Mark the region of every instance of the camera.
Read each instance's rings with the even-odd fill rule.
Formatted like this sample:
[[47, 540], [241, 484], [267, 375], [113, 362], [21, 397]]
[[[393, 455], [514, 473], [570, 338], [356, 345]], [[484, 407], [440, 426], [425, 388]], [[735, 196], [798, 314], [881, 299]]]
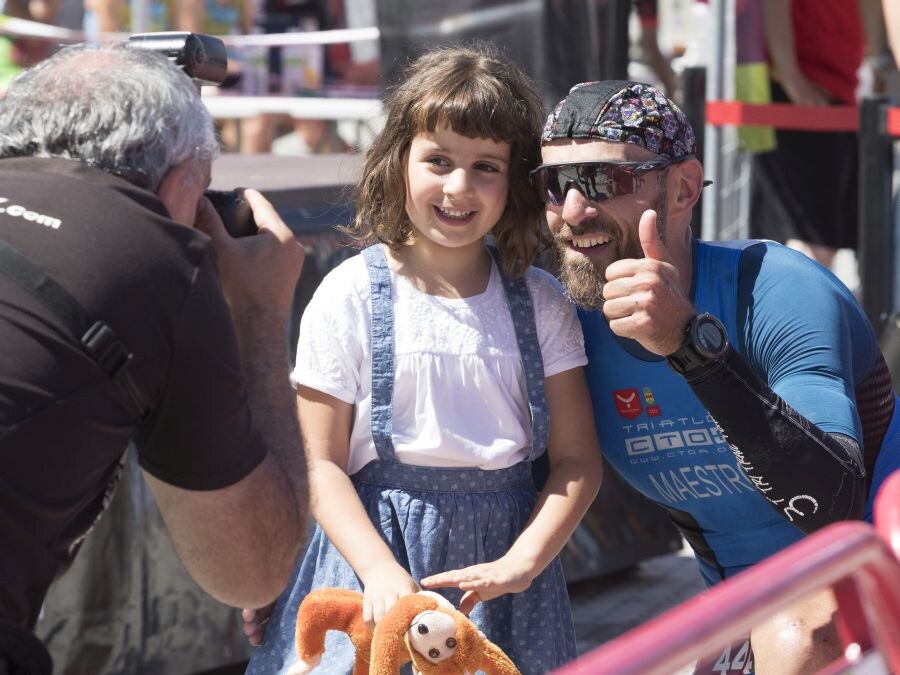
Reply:
[[[227, 75], [227, 52], [223, 41], [213, 36], [187, 32], [158, 32], [131, 35], [126, 42], [130, 48], [147, 49], [161, 54], [191, 78], [199, 88], [204, 85], [221, 86]], [[222, 220], [231, 237], [240, 237], [256, 234], [257, 229], [250, 206], [238, 191], [223, 191], [207, 190], [204, 195], [209, 198]]]
[[221, 218], [226, 229], [233, 239], [256, 234], [258, 230], [250, 205], [244, 199], [239, 190], [230, 191], [207, 190], [204, 194], [210, 201]]
[[187, 32], [157, 32], [131, 35], [127, 41], [128, 47], [153, 51], [162, 54], [194, 80], [198, 87], [204, 85], [220, 86], [227, 76], [227, 51], [222, 40], [213, 36]]

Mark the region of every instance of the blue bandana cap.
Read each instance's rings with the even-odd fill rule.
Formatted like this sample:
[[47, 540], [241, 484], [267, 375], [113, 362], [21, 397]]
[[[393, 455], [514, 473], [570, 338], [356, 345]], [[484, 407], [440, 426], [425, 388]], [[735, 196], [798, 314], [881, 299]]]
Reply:
[[610, 80], [580, 83], [574, 86], [548, 117], [542, 132], [542, 143], [561, 138], [595, 139], [636, 144], [666, 158], [679, 159], [697, 154], [696, 138], [690, 122], [678, 106], [655, 87], [646, 84], [626, 81]]

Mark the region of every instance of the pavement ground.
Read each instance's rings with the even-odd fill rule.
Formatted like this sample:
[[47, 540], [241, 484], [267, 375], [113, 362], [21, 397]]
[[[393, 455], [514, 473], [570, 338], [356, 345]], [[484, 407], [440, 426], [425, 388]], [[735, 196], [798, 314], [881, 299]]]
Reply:
[[581, 655], [617, 637], [703, 591], [706, 587], [701, 578], [691, 549], [686, 544], [680, 551], [648, 559], [625, 571], [586, 580], [569, 585], [578, 650]]
[[[686, 542], [680, 551], [648, 559], [627, 570], [571, 584], [569, 590], [575, 626], [578, 653], [582, 656], [707, 589], [699, 574], [693, 552]], [[695, 671], [690, 663], [672, 675], [689, 675]]]

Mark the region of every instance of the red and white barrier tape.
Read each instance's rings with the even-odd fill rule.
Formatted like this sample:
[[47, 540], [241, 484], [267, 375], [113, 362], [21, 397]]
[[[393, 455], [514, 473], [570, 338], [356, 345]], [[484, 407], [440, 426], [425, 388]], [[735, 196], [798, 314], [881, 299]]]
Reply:
[[257, 96], [234, 96], [216, 95], [203, 95], [203, 101], [213, 117], [219, 119], [239, 119], [253, 117], [262, 114], [285, 114], [296, 119], [351, 120], [366, 124], [371, 123], [378, 123], [383, 114], [383, 105], [379, 99], [323, 97]]
[[[16, 37], [27, 37], [64, 42], [80, 42], [88, 39], [85, 33], [61, 27], [7, 16], [0, 14], [0, 35], [6, 35]], [[127, 38], [127, 34], [105, 34], [104, 40], [119, 40]]]
[[[232, 47], [253, 46], [307, 45], [343, 44], [379, 40], [380, 32], [377, 27], [296, 32], [272, 34], [232, 35], [217, 36], [227, 45]], [[65, 42], [80, 42], [90, 39], [102, 42], [125, 40], [130, 33], [100, 33], [90, 36], [83, 32], [32, 21], [0, 15], [0, 35], [8, 35], [16, 37], [27, 37]]]

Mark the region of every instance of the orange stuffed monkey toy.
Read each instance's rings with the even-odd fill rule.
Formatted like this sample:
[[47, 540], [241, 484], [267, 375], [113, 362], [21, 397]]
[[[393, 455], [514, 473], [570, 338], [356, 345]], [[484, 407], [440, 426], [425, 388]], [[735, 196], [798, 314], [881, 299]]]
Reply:
[[467, 617], [458, 611], [442, 596], [427, 591], [405, 596], [385, 615], [372, 633], [362, 620], [362, 593], [344, 589], [326, 588], [313, 591], [303, 600], [298, 611], [296, 635], [296, 647], [300, 660], [291, 670], [292, 674], [308, 673], [321, 662], [327, 630], [337, 630], [347, 633], [356, 650], [356, 657], [353, 675], [396, 675], [403, 664], [412, 661], [414, 671], [423, 675], [456, 675], [481, 671], [489, 675], [521, 675], [519, 671], [503, 651], [484, 636]]

